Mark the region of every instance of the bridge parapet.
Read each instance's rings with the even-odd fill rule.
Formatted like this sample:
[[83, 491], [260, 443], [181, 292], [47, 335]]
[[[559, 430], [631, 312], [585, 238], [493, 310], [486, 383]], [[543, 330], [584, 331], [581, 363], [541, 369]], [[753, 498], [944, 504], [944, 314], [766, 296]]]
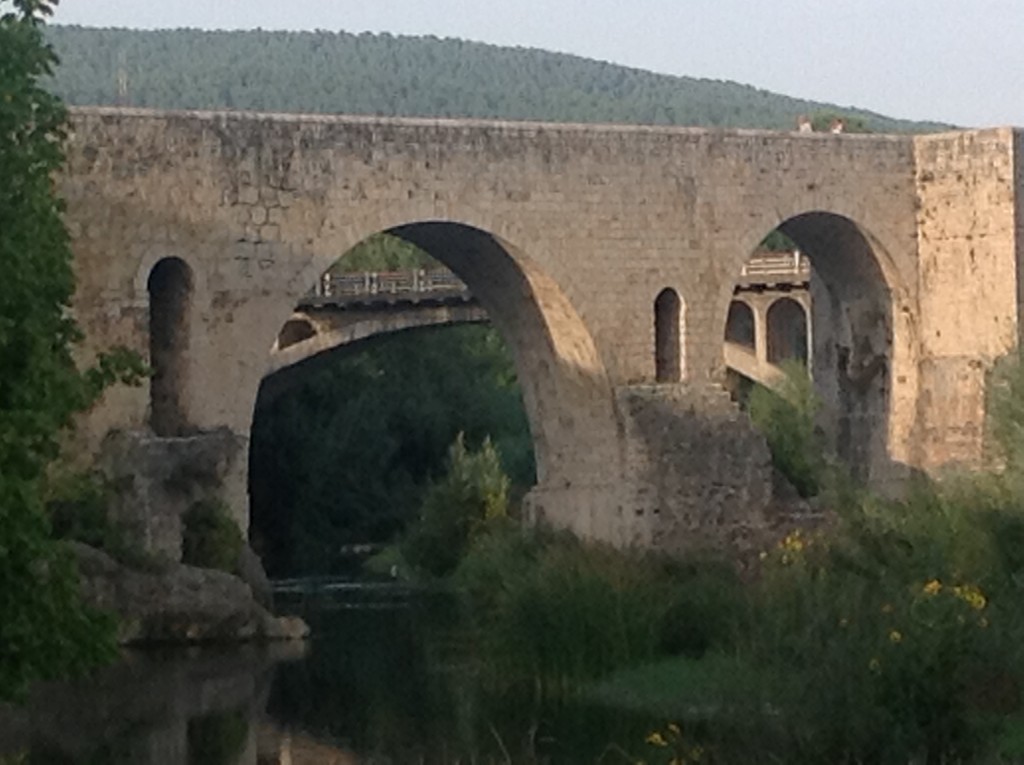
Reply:
[[446, 269], [417, 269], [405, 271], [362, 272], [326, 272], [313, 290], [300, 301], [299, 309], [354, 306], [370, 308], [394, 306], [400, 304], [451, 304], [475, 302], [475, 298], [469, 288], [452, 272]]
[[317, 296], [330, 297], [359, 296], [383, 294], [416, 293], [427, 293], [439, 291], [469, 291], [468, 287], [449, 269], [416, 269], [399, 271], [343, 272], [327, 271], [312, 293]]
[[[400, 295], [420, 295], [438, 293], [472, 295], [469, 288], [452, 270], [440, 268], [393, 271], [350, 272], [327, 271], [306, 298], [330, 298], [342, 301], [347, 298], [363, 298], [371, 296]], [[743, 266], [737, 284], [737, 289], [776, 285], [805, 286], [809, 280], [811, 271], [810, 260], [798, 250], [791, 253], [770, 253], [756, 254]]]
[[743, 266], [736, 284], [736, 291], [759, 289], [767, 287], [784, 289], [788, 288], [805, 288], [809, 283], [811, 272], [810, 259], [797, 249], [790, 253], [764, 253], [756, 254]]

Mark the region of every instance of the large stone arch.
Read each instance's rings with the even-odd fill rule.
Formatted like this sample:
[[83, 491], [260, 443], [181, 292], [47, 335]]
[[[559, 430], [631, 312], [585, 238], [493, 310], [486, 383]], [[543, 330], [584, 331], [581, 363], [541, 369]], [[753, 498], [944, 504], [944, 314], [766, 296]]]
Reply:
[[[790, 201], [797, 209], [779, 219], [779, 211], [751, 217], [766, 224], [744, 234], [747, 249], [739, 254], [736, 272], [767, 232], [777, 227], [794, 241], [812, 262], [811, 300], [812, 372], [817, 392], [823, 403], [820, 421], [833, 451], [846, 463], [856, 477], [882, 489], [906, 477], [911, 455], [916, 416], [918, 338], [916, 325], [912, 318], [916, 283], [895, 235], [889, 232], [883, 239], [871, 233], [860, 220], [833, 208], [843, 208], [842, 204], [799, 210], [800, 199]], [[719, 296], [723, 333], [732, 297], [731, 286]]]
[[[360, 226], [349, 225], [343, 253], [374, 233], [383, 231], [415, 244], [451, 270], [467, 285], [511, 349], [522, 390], [525, 408], [534, 443], [538, 483], [526, 500], [532, 516], [587, 533], [614, 539], [620, 533], [606, 506], [611, 488], [620, 476], [620, 458], [612, 386], [591, 334], [563, 288], [532, 257], [506, 239], [475, 225], [453, 220], [404, 218], [400, 212], [375, 216]], [[317, 257], [290, 283], [292, 306], [282, 306], [276, 329], [265, 334], [268, 353], [298, 301], [338, 258], [324, 255]], [[251, 399], [255, 408], [259, 380], [255, 379]]]

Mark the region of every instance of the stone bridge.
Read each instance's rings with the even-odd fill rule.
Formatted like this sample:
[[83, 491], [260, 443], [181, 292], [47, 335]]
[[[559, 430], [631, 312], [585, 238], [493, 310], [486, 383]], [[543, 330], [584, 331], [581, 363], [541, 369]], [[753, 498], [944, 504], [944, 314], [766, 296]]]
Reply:
[[[765, 445], [723, 395], [725, 328], [741, 268], [767, 233], [779, 227], [812, 262], [812, 373], [825, 405], [821, 421], [836, 453], [873, 485], [892, 485], [910, 472], [981, 460], [985, 372], [1018, 343], [1021, 285], [1017, 260], [1024, 231], [1021, 132], [999, 129], [925, 136], [829, 135], [647, 127], [91, 109], [74, 110], [67, 171], [61, 179], [80, 283], [74, 307], [94, 349], [125, 343], [149, 358], [156, 372], [149, 389], [112, 389], [78, 428], [80, 450], [95, 454], [111, 429], [166, 439], [219, 428], [233, 433], [244, 455], [256, 397], [273, 345], [297, 306], [339, 255], [372, 234], [386, 231], [430, 252], [469, 286], [513, 351], [535, 444], [539, 482], [527, 499], [531, 514], [599, 539], [674, 548], [709, 534], [758, 524], [772, 483]], [[239, 457], [228, 468], [223, 490], [245, 524], [246, 459]]]

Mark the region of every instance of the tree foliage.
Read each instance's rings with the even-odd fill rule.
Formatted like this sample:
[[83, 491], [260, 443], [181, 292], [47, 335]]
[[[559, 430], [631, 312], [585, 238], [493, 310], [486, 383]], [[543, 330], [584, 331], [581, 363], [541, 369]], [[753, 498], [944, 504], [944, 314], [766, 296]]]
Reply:
[[81, 373], [74, 363], [71, 350], [81, 336], [68, 310], [73, 288], [71, 252], [52, 178], [62, 164], [65, 112], [60, 100], [40, 87], [40, 80], [51, 75], [57, 59], [43, 38], [42, 21], [56, 3], [37, 0], [0, 1], [0, 179], [0, 363], [0, 697], [18, 696], [33, 679], [63, 676], [106, 657], [112, 645], [109, 621], [84, 609], [78, 600], [75, 575], [68, 557], [52, 540], [43, 505], [43, 479], [48, 466], [58, 454], [60, 436], [75, 414], [90, 404], [109, 380], [134, 378], [139, 366], [123, 351], [104, 358], [92, 369]]
[[788, 480], [801, 496], [808, 497], [818, 494], [826, 476], [826, 465], [823, 446], [815, 425], [815, 418], [820, 405], [807, 370], [800, 362], [792, 361], [784, 364], [785, 377], [776, 392], [758, 384], [751, 390], [748, 406], [752, 421], [764, 434], [771, 452], [773, 465]]
[[353, 248], [334, 266], [331, 270], [348, 272], [405, 270], [439, 268], [440, 264], [423, 250], [395, 236], [384, 233], [378, 233], [367, 238]]
[[447, 472], [441, 480], [431, 485], [425, 496], [419, 518], [410, 526], [401, 543], [403, 558], [412, 566], [436, 576], [445, 576], [455, 569], [466, 553], [472, 540], [490, 524], [507, 517], [509, 501], [509, 480], [503, 471], [499, 455], [489, 439], [485, 439], [478, 452], [467, 451], [463, 434], [459, 433], [449, 451]]
[[[556, 121], [794, 129], [797, 114], [839, 113], [839, 107], [788, 97], [731, 82], [662, 75], [572, 56], [531, 49], [500, 47], [462, 40], [320, 31], [307, 32], [163, 30], [141, 31], [55, 27], [48, 33], [68, 65], [57, 74], [56, 91], [73, 104], [119, 104], [164, 108], [227, 108], [298, 112], [521, 119]], [[859, 118], [876, 131], [929, 131], [944, 126], [895, 120], [862, 110], [842, 109], [850, 125]]]

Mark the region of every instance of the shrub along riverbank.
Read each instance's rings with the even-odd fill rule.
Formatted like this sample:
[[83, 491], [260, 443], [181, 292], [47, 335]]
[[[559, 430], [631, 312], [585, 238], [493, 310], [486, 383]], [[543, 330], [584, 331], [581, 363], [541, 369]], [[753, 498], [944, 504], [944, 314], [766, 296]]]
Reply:
[[[998, 378], [991, 407], [1005, 471], [917, 486], [904, 501], [885, 501], [848, 484], [837, 469], [798, 451], [820, 449], [806, 431], [807, 418], [775, 401], [783, 416], [773, 419], [772, 444], [799, 473], [805, 491], [816, 491], [834, 518], [824, 529], [792, 533], [762, 554], [755, 571], [740, 573], [727, 561], [710, 559], [681, 562], [579, 542], [566, 534], [524, 530], [508, 519], [499, 463], [487, 446], [477, 455], [455, 446], [448, 477], [433, 488], [421, 516], [397, 547], [418, 576], [439, 576], [462, 593], [487, 683], [495, 690], [579, 698], [653, 715], [666, 723], [647, 740], [644, 761], [877, 763], [1002, 762], [1024, 756], [1022, 699], [1024, 614], [1024, 454], [1018, 434], [1024, 433], [1024, 374], [1018, 364]], [[813, 405], [810, 396], [792, 398], [798, 407]]]

